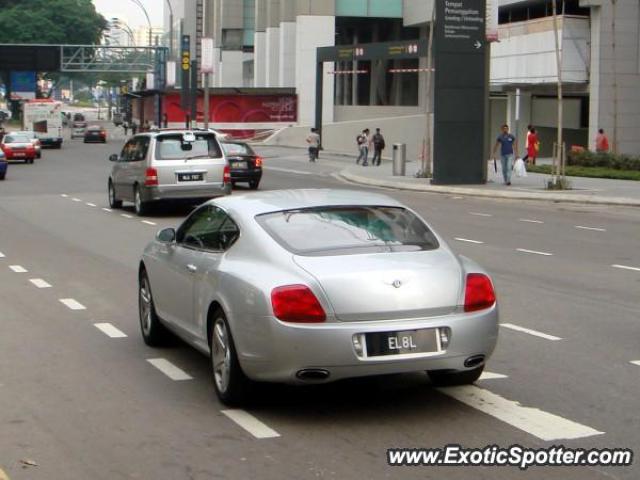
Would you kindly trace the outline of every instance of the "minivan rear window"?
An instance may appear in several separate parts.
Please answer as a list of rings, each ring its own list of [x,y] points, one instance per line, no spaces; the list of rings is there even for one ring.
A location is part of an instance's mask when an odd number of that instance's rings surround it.
[[[436,237],[425,223],[409,210],[399,207],[375,206],[326,206],[303,209],[290,210],[258,215],[255,220],[283,247],[294,254],[309,256],[347,255],[352,254],[419,251],[438,249],[439,245]]]
[[[213,135],[207,134],[196,134],[196,141],[188,143],[183,142],[183,138],[181,134],[168,134],[156,137],[156,143],[155,158],[158,160],[174,160],[204,158],[221,158],[222,154],[218,143]]]

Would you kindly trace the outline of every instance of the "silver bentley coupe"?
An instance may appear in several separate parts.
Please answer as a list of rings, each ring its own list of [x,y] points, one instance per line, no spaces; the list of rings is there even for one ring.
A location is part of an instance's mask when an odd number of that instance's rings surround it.
[[[217,198],[200,206],[176,229],[164,228],[145,249],[139,267],[139,309],[142,337],[150,347],[164,343],[170,331],[210,357],[214,388],[222,402],[235,405],[248,399],[252,382],[319,383],[354,377],[420,371],[426,371],[435,385],[459,385],[477,381],[496,344],[498,335],[498,309],[492,281],[484,270],[468,258],[455,254],[418,214],[389,196],[361,191],[308,189],[273,191]]]

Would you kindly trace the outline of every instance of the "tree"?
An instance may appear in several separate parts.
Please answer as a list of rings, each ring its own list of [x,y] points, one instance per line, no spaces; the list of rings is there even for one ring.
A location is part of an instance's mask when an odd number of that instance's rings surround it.
[[[91,0],[0,0],[0,43],[77,44],[98,44],[107,25],[106,19],[96,11]]]

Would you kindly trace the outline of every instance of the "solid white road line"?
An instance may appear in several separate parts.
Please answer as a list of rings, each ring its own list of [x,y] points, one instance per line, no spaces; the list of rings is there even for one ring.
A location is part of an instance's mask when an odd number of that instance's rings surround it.
[[[597,227],[589,227],[577,225],[576,224],[575,228],[578,229],[593,231],[604,232],[606,232],[606,229]]]
[[[635,365],[640,366],[640,360],[633,360],[635,361],[630,361],[631,364]]]
[[[108,336],[112,338],[124,338],[128,336],[116,327],[109,323],[97,323],[93,325],[100,330]]]
[[[439,391],[469,406],[494,417],[512,426],[546,441],[550,441],[582,438],[605,433],[550,413],[545,412],[535,408],[524,407],[517,402],[506,399],[489,391],[473,385],[460,386],[443,388],[438,388]]]
[[[78,198],[72,198],[72,201],[77,202],[81,202],[82,200]]]
[[[25,273],[29,271],[23,267],[19,265],[10,265],[9,267],[13,272],[18,273]]]
[[[508,376],[506,375],[492,372],[484,371],[481,375],[479,379],[480,380],[486,380],[501,379],[508,378]]]
[[[128,214],[121,214],[122,217],[130,219],[134,217],[133,216]]]
[[[243,410],[237,409],[231,410],[222,410],[221,412],[237,424],[253,435],[254,437],[259,439],[280,437],[279,433],[269,427],[249,413]]]
[[[543,224],[544,222],[539,220],[527,219],[521,219],[523,218],[519,219],[520,222],[531,223],[539,224]]]
[[[163,358],[156,358],[154,359],[147,359],[148,362],[159,370],[171,379],[175,381],[191,380],[192,377],[177,367],[167,360]]]
[[[562,340],[562,338],[555,336],[547,334],[534,330],[512,324],[508,323],[501,323],[500,326],[506,328],[516,331],[529,334],[530,335],[535,336],[549,340],[553,341],[557,341]]]
[[[490,217],[494,216],[492,214],[477,212],[467,212],[471,215],[476,216],[486,217]]]
[[[97,207],[97,205],[89,202],[87,202],[86,205],[90,207]]]
[[[103,211],[108,212],[112,212],[112,210],[108,208],[102,208]]]
[[[86,310],[86,307],[78,302],[74,299],[70,298],[65,298],[67,299],[59,299],[59,301],[72,310]]]
[[[484,242],[475,240],[468,239],[457,237],[453,238],[458,241],[463,242],[477,244],[484,244]]]
[[[627,266],[623,265],[613,264],[615,265],[610,265],[614,268],[622,269],[627,270],[636,271],[640,271],[640,268],[636,267]]]
[[[145,220],[143,220],[140,222],[145,224],[154,226],[158,224],[156,223],[151,221]]]
[[[273,167],[269,166],[271,167],[263,167],[263,169],[276,171],[295,174],[306,175],[314,175],[314,172],[310,172],[297,170],[283,168]]]
[[[515,249],[519,252],[525,253],[532,254],[547,256],[551,256],[553,255],[552,253],[537,251],[525,249],[517,248],[519,249]]]
[[[42,279],[38,278],[33,278],[35,279],[30,279],[29,281],[38,288],[50,288],[52,287],[49,283]]]

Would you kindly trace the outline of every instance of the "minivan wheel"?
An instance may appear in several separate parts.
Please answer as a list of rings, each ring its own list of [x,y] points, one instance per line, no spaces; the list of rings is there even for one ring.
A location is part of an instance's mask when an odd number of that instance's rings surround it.
[[[210,356],[213,382],[217,397],[226,405],[238,405],[246,402],[253,382],[244,374],[239,363],[233,339],[227,321],[226,317],[222,311],[217,311],[211,328],[210,349]]]
[[[429,377],[432,383],[436,386],[440,386],[444,387],[449,386],[465,385],[474,383],[481,375],[484,369],[484,364],[471,370],[457,371],[435,370],[427,371]]]
[[[135,211],[138,216],[142,216],[147,214],[149,210],[148,202],[144,202],[142,199],[140,187],[136,185],[134,188],[134,203]]]
[[[162,346],[166,344],[170,336],[169,332],[160,321],[156,312],[148,278],[146,271],[143,270],[140,275],[139,282],[139,317],[142,335],[144,342],[149,346]]]
[[[108,185],[108,196],[110,208],[117,209],[121,208],[122,206],[122,200],[118,200],[116,197],[115,189],[111,180],[109,180]]]

